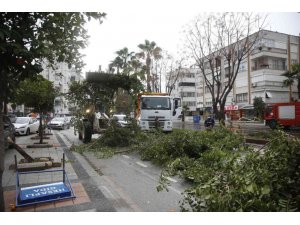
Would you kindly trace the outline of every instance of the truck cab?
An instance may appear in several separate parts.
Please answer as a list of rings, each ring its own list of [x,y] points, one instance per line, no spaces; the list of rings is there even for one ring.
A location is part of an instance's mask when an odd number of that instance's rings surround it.
[[[173,118],[180,116],[181,112],[180,98],[174,98],[166,94],[156,93],[154,94],[144,94],[140,95],[138,100],[139,102],[139,114],[138,118],[139,124],[142,130],[149,130],[153,128],[160,128],[164,131],[173,131]]]

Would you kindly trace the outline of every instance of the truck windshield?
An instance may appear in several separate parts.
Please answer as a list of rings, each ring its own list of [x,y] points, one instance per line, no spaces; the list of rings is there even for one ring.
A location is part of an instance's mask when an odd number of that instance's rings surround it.
[[[141,102],[142,104],[141,109],[158,110],[170,110],[171,108],[170,99],[165,97],[164,98],[160,97],[143,97],[141,98]]]

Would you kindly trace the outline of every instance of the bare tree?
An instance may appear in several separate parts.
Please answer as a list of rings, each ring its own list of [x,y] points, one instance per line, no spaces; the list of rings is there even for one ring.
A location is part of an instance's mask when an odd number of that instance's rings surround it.
[[[159,59],[155,59],[153,65],[152,72],[153,70],[154,84],[154,90],[157,92],[162,92],[162,85],[166,85],[166,81],[169,77],[168,75],[171,70],[172,70],[172,66],[174,63],[174,59],[167,51],[163,51],[161,52],[161,56]]]
[[[247,58],[251,53],[260,37],[261,32],[257,32],[263,29],[266,17],[260,14],[244,13],[211,13],[196,18],[195,21],[188,26],[186,32],[186,47],[189,52],[189,54],[201,72],[206,86],[211,94],[213,111],[219,120],[223,120],[225,116],[224,113],[224,107],[228,96],[232,89],[238,73],[241,62]]]
[[[179,77],[182,75],[183,65],[184,59],[182,58],[178,60],[174,61],[176,60],[171,56],[169,54],[168,60],[166,66],[166,72],[165,70],[166,78],[166,92],[169,94],[171,94]]]

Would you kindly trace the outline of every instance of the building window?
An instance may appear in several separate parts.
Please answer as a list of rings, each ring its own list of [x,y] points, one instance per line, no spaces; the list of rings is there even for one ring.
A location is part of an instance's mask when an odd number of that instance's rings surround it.
[[[236,97],[236,101],[237,103],[246,102],[248,101],[248,93],[240,93],[242,94],[237,94]]]
[[[206,101],[205,104],[206,107],[211,106],[212,106],[212,101]]]
[[[267,47],[275,47],[275,41],[271,39],[264,39],[266,38],[262,39],[262,43]]]
[[[238,72],[242,72],[247,71],[246,63],[241,63],[239,67],[239,68]]]
[[[206,70],[211,69],[209,62],[205,62],[204,65],[204,69],[208,69]]]
[[[296,59],[292,59],[291,62],[292,65],[298,64],[298,60]]]
[[[210,91],[208,87],[209,86],[205,86],[205,93],[210,93]]]
[[[188,78],[195,78],[195,74],[193,73],[185,73],[184,72],[183,77]]]
[[[183,105],[186,106],[191,107],[195,107],[196,106],[196,102],[192,101],[194,102],[190,101],[185,101],[187,102],[183,101]]]
[[[180,81],[179,86],[195,86],[195,83],[191,82],[181,82]]]
[[[181,95],[181,97],[195,97],[195,92],[182,92]]]
[[[229,76],[229,67],[225,68],[225,78],[228,78]]]
[[[278,70],[286,70],[285,59],[273,59],[272,62],[271,69]]]

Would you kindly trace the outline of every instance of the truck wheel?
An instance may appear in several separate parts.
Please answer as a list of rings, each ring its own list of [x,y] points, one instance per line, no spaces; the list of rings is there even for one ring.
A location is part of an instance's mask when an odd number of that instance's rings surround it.
[[[269,123],[268,123],[270,128],[272,129],[276,129],[277,125],[277,124],[276,120],[270,120]]]
[[[84,129],[83,142],[84,143],[89,143],[91,141],[92,135],[92,130],[90,126],[86,126]]]

